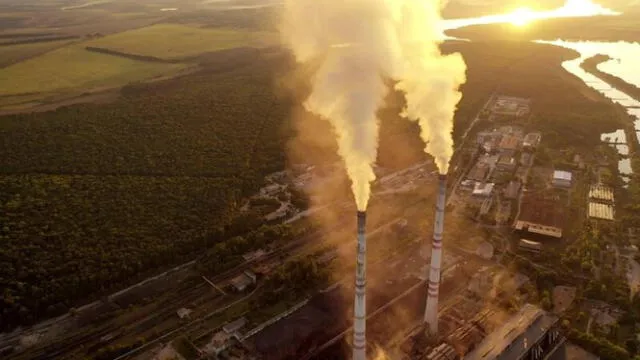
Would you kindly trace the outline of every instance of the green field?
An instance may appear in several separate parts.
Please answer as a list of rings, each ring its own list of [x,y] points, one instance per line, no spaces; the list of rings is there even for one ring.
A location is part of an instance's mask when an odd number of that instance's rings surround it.
[[[113,56],[94,53],[87,51],[80,45],[71,45],[47,53],[41,56],[0,69],[0,96],[15,95],[29,93],[44,93],[65,90],[85,89],[92,87],[112,87],[121,86],[131,82],[148,79],[161,75],[165,75],[186,68],[181,64],[170,64],[150,63]]]
[[[63,41],[44,42],[36,43],[5,46],[0,46],[0,68],[7,66],[44,53],[62,46],[63,46],[70,41],[61,40]]]
[[[201,28],[176,24],[159,24],[143,28],[120,33],[89,42],[88,46],[98,47],[130,54],[149,56],[165,59],[178,59],[197,55],[202,53],[245,46],[259,46],[274,40],[274,34],[266,32],[257,32],[237,29],[211,28]]]

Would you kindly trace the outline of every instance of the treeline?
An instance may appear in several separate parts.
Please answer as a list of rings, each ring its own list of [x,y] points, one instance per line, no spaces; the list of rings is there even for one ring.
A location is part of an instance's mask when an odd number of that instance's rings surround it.
[[[49,37],[37,38],[22,39],[6,41],[0,41],[0,47],[5,46],[10,46],[28,44],[35,43],[50,42],[75,39],[79,37],[76,36],[53,36]]]
[[[327,286],[330,278],[330,273],[328,269],[319,265],[314,258],[310,256],[306,258],[290,261],[272,273],[268,275],[263,284],[261,291],[256,299],[252,301],[252,308],[258,309],[270,306],[282,301],[294,301],[306,295],[310,294],[323,286]]]
[[[84,48],[88,51],[107,55],[116,56],[138,61],[154,62],[161,63],[179,63],[179,60],[171,60],[163,59],[151,56],[139,55],[127,53],[109,49],[104,48],[88,46]]]
[[[236,235],[224,241],[219,241],[202,256],[198,261],[198,265],[204,272],[211,273],[219,273],[242,263],[244,260],[241,256],[250,251],[260,249],[265,249],[274,243],[278,242],[282,245],[296,238],[304,236],[314,229],[310,226],[296,227],[286,224],[280,224],[271,226],[263,225],[243,235]],[[226,234],[238,233],[232,227],[228,227]],[[239,230],[241,225],[236,221]],[[218,238],[222,236],[218,234]]]
[[[597,355],[603,360],[631,360],[631,356],[627,350],[605,339],[597,338],[590,334],[581,332],[575,329],[571,329],[567,335],[569,340],[584,348],[584,349]],[[633,359],[638,359],[637,357]]]

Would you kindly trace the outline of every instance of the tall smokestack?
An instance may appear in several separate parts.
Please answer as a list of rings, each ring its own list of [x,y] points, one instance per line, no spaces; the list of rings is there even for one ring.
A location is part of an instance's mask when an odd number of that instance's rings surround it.
[[[436,207],[434,227],[431,258],[431,264],[428,282],[428,292],[425,312],[424,321],[429,327],[429,332],[433,335],[437,335],[438,323],[438,302],[439,288],[441,273],[442,249],[443,229],[446,191],[446,175],[440,173],[439,180],[438,193]]]
[[[365,301],[366,289],[366,240],[365,236],[366,218],[366,212],[362,211],[357,211],[357,258],[355,284],[354,324],[353,353],[353,360],[366,360],[366,305]]]

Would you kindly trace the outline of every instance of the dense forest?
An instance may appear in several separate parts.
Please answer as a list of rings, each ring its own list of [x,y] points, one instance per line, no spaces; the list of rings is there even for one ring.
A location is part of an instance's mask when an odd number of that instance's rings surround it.
[[[291,79],[292,60],[279,49],[254,50],[240,49],[204,57],[201,72],[161,82],[126,86],[116,103],[97,105],[77,105],[43,113],[13,115],[0,118],[0,284],[0,328],[5,329],[64,312],[90,297],[122,287],[144,274],[193,258],[206,246],[213,247],[220,239],[244,199],[262,186],[264,175],[285,168],[287,161],[321,162],[335,160],[335,139],[326,121],[305,115],[298,104],[304,93],[304,81]],[[537,119],[550,140],[560,144],[562,139],[588,144],[597,143],[599,132],[615,130],[617,124],[611,121],[609,103],[586,98],[577,79],[571,78],[558,64],[575,53],[549,46],[521,43],[459,43],[445,44],[445,52],[462,51],[468,64],[468,81],[463,88],[464,96],[456,116],[455,137],[461,135],[493,92],[533,98]],[[424,156],[416,125],[397,116],[403,104],[400,94],[390,93],[387,104],[381,111],[379,165],[392,168],[405,167]],[[259,225],[259,218],[242,223]]]

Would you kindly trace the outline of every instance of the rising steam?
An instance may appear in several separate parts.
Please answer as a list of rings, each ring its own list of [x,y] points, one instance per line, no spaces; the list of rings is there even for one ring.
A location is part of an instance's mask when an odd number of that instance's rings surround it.
[[[421,130],[421,136],[426,145],[425,150],[434,157],[440,173],[446,174],[453,151],[453,118],[456,107],[462,96],[458,89],[465,81],[466,66],[461,55],[457,53],[446,56],[441,55],[439,47],[442,38],[440,28],[441,20],[440,11],[444,3],[440,0],[405,0],[402,12],[402,20],[399,24],[398,31],[403,54],[403,73],[399,76],[396,88],[406,94],[407,105],[402,115],[419,123]]]
[[[453,112],[461,95],[455,90],[464,80],[464,64],[460,56],[441,57],[436,39],[440,36],[440,0],[285,0],[282,34],[285,44],[291,48],[298,62],[321,61],[312,81],[313,92],[304,104],[306,109],[329,120],[337,133],[339,153],[344,160],[359,211],[366,209],[370,193],[370,184],[375,178],[372,166],[377,157],[378,127],[377,112],[389,90],[384,78],[399,80],[397,88],[405,92],[407,97],[406,117],[420,122],[423,138],[427,143],[427,151],[434,155],[441,172],[446,172],[452,149],[451,133]]]

